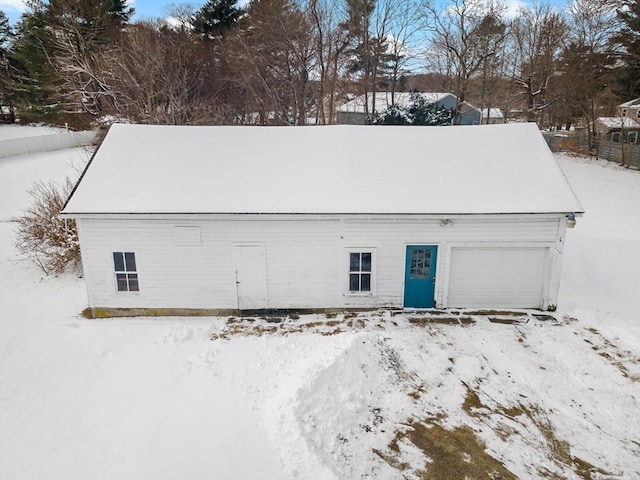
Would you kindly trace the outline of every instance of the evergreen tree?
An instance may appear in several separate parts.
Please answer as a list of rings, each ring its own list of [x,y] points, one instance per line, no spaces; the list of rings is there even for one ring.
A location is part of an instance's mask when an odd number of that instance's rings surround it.
[[[451,125],[454,115],[454,111],[452,110],[437,104],[428,102],[422,95],[416,93],[412,95],[412,103],[408,109],[408,113],[411,119],[411,124],[421,126],[444,126]]]
[[[8,82],[10,77],[11,69],[7,54],[7,50],[9,46],[10,39],[12,38],[12,31],[8,19],[2,10],[0,10],[0,107],[7,105],[8,101],[7,97],[8,93]],[[0,112],[0,120],[3,120],[3,112]],[[11,115],[11,122],[15,121],[15,117]]]
[[[241,16],[244,12],[244,10],[236,6],[238,0],[208,0],[194,16],[193,21],[194,32],[210,39],[222,37],[229,30],[235,26]]]
[[[10,40],[12,36],[12,30],[9,21],[4,12],[0,9],[0,52],[5,50],[8,46]]]
[[[379,125],[404,125],[427,126],[444,126],[451,125],[455,111],[434,103],[429,103],[421,93],[413,93],[411,103],[406,109],[397,105],[391,105],[384,113],[380,115],[374,120],[374,124]]]
[[[4,97],[4,101],[12,110],[16,112],[23,122],[49,120],[56,110],[55,102],[52,98],[56,88],[55,79],[55,73],[50,63],[45,49],[46,25],[43,18],[44,3],[32,1],[29,5],[31,10],[24,13],[15,29],[9,47],[4,53],[6,61],[4,70],[0,82]]]
[[[135,10],[133,7],[129,7],[126,0],[107,0],[107,10],[111,16],[115,21],[116,24],[123,25],[128,23]]]
[[[387,109],[383,114],[378,115],[374,121],[374,124],[379,125],[411,125],[411,119],[408,114],[407,110],[397,105],[390,105]]]
[[[623,8],[618,10],[618,18],[622,23],[622,27],[613,40],[622,46],[623,51],[621,57],[624,66],[618,69],[617,88],[619,94],[626,99],[631,99],[640,97],[640,2],[637,0],[623,0]]]

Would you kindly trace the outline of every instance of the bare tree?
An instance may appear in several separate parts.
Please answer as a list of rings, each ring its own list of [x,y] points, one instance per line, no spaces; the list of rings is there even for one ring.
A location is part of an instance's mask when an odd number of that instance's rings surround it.
[[[619,29],[620,25],[616,9],[621,6],[620,0],[572,0],[568,7],[570,20],[570,39],[564,51],[566,62],[565,74],[572,79],[574,94],[572,98],[572,107],[581,113],[588,126],[588,135],[589,145],[593,146],[593,141],[595,137],[595,121],[598,116],[599,107],[606,97],[605,88],[609,82],[615,58],[608,49],[612,39]]]
[[[543,123],[539,116],[553,103],[558,100],[559,96],[552,93],[552,83],[557,60],[567,35],[567,23],[560,12],[552,8],[549,4],[534,3],[530,6],[520,7],[518,18],[513,22],[512,27],[514,45],[513,68],[513,77],[524,100],[528,120]]]
[[[444,64],[454,79],[454,91],[458,99],[454,123],[460,123],[462,103],[466,101],[471,78],[481,72],[483,66],[488,66],[488,60],[497,55],[503,45],[507,35],[507,30],[502,18],[503,8],[497,3],[474,0],[451,0],[446,9],[441,11],[441,4],[432,0],[424,0],[425,28],[432,33],[431,50]]]
[[[305,123],[311,95],[309,89],[309,76],[314,67],[315,47],[313,40],[311,22],[307,12],[302,10],[300,5],[290,0],[275,0],[267,2],[252,2],[230,42],[230,68],[234,72],[233,79],[247,96],[248,108],[258,113],[258,122],[263,124],[274,122],[289,125],[301,125]]]
[[[373,81],[376,91],[381,83],[385,83],[391,94],[391,102],[395,105],[395,93],[400,76],[408,62],[415,57],[416,47],[413,43],[420,28],[419,2],[414,0],[380,0],[373,18],[373,29],[375,38],[381,38],[385,41],[378,44],[380,48],[376,53],[376,60],[374,64]]]
[[[313,41],[315,45],[315,66],[319,84],[316,96],[316,123],[320,124],[333,123],[335,116],[335,107],[339,77],[345,62],[345,51],[348,45],[347,32],[340,26],[345,20],[344,5],[331,0],[310,0],[307,7],[312,30]]]
[[[42,0],[31,0],[30,7],[41,16],[47,33],[43,46],[51,64],[57,73],[58,81],[57,91],[67,111],[72,113],[85,112],[97,117],[103,114],[113,100],[111,90],[103,83],[100,60],[103,56],[111,54],[119,49],[120,34],[133,10],[127,8],[124,2],[112,0],[52,0],[46,3]]]
[[[218,95],[221,88],[212,52],[201,42],[192,38],[186,31],[161,28],[158,24],[142,22],[128,27],[121,51],[102,58],[105,84],[109,85],[114,101],[112,114],[135,122],[155,124],[208,124],[223,123],[225,117],[218,101]]]

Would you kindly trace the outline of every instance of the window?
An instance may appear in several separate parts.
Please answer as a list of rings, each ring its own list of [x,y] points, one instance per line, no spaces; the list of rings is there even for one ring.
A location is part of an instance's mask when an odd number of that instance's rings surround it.
[[[411,250],[410,265],[410,279],[428,279],[430,275],[431,259],[431,250],[428,248],[414,248]]]
[[[126,291],[139,291],[138,277],[135,259],[135,254],[132,252],[113,252],[114,267],[116,279],[117,291],[121,292]]]
[[[614,143],[620,143],[621,132],[617,131],[611,133],[611,142]]]
[[[349,252],[349,292],[353,293],[362,292],[369,293],[372,289],[372,251],[364,251],[362,252]]]
[[[627,143],[632,144],[638,143],[637,142],[638,136],[638,132],[636,131],[632,131],[634,132],[628,132],[627,137]]]
[[[627,109],[625,108],[623,108],[621,114],[622,117],[626,117],[627,115]]]

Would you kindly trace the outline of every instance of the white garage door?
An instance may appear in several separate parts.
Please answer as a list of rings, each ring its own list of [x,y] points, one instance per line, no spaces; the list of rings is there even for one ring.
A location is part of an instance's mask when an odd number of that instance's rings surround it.
[[[448,307],[525,308],[541,308],[548,255],[548,248],[452,248],[448,297]]]

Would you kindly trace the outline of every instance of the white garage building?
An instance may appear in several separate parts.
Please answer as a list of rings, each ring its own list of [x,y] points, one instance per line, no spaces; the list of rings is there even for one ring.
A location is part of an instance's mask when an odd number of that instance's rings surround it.
[[[281,309],[478,307],[556,309],[566,228],[584,211],[534,123],[464,127],[395,127],[371,126],[289,127],[213,127],[114,125],[86,169],[61,214],[77,220],[89,305],[96,316],[144,314],[204,314],[232,310]]]

